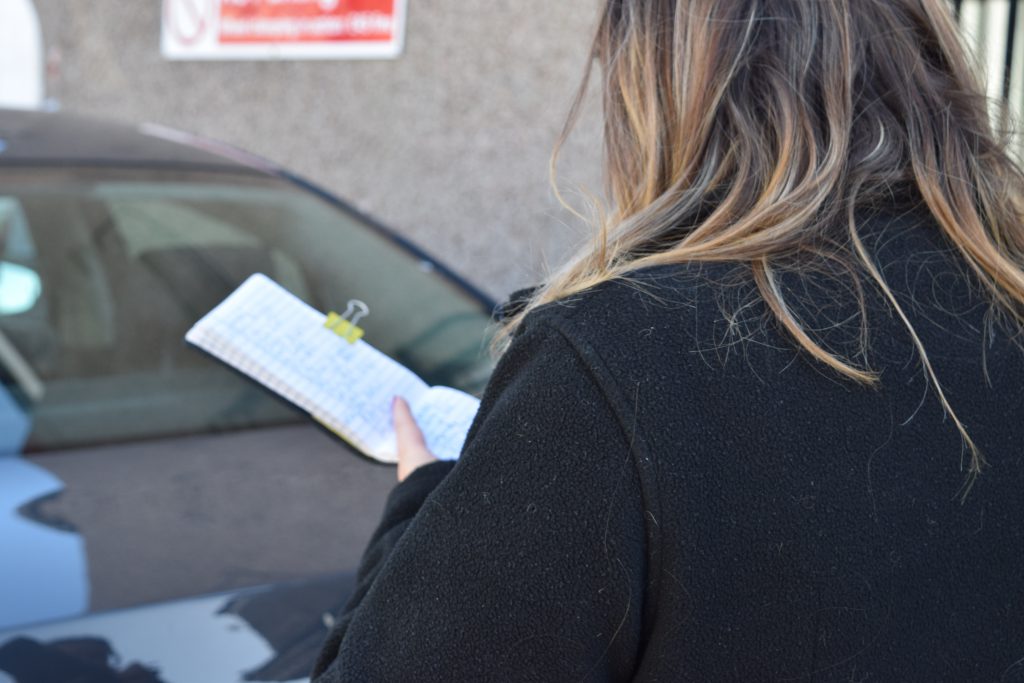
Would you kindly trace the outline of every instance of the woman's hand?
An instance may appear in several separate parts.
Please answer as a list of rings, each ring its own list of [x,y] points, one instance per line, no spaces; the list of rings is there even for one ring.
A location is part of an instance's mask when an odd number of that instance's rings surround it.
[[[404,481],[415,469],[439,460],[428,449],[423,435],[415,420],[407,403],[403,398],[396,396],[393,400],[393,424],[396,435],[398,463],[397,474],[399,482]]]

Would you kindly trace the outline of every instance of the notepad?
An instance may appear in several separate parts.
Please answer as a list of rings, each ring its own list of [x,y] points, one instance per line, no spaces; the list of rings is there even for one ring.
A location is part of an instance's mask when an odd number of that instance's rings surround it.
[[[263,274],[254,274],[188,331],[185,339],[284,397],[366,455],[383,462],[396,462],[396,444],[391,410],[393,396],[405,397],[432,453],[441,459],[456,460],[479,405],[478,399],[457,389],[428,385],[414,373],[364,341],[349,342],[324,325],[327,317],[302,301]]]

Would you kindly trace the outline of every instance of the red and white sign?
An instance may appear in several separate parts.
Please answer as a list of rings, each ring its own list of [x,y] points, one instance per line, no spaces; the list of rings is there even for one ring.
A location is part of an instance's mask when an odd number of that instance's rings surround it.
[[[404,37],[406,0],[163,0],[161,47],[163,55],[170,59],[307,59],[391,58],[401,54]]]

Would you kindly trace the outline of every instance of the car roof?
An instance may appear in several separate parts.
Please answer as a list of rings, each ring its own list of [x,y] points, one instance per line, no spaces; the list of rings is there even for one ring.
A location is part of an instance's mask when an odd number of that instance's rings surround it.
[[[94,166],[168,168],[181,168],[275,176],[279,176],[279,169],[269,161],[222,143],[154,124],[128,125],[108,122],[70,113],[0,109],[0,168],[32,166]]]

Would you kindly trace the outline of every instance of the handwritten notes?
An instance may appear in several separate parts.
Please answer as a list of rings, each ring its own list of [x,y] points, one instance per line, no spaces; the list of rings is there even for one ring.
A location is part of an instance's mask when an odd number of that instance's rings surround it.
[[[386,462],[396,461],[390,404],[393,396],[402,395],[409,403],[434,454],[445,459],[456,459],[479,404],[477,398],[448,387],[428,387],[419,377],[363,340],[350,343],[323,326],[327,316],[313,309],[262,274],[255,274],[189,330],[185,339],[261,383],[298,406],[367,455]]]

